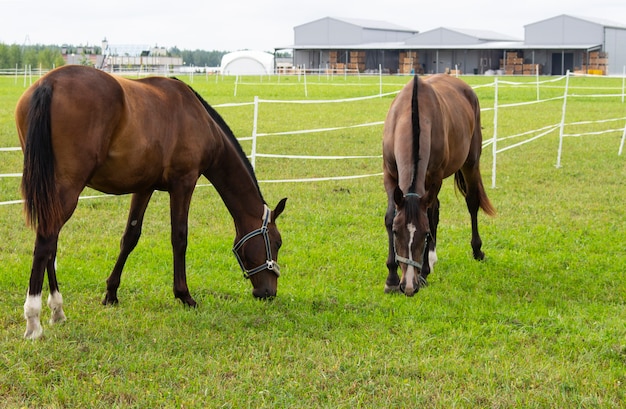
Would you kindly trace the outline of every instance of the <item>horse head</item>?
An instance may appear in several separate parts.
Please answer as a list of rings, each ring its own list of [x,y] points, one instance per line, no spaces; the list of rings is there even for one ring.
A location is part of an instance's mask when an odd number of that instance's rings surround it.
[[[422,274],[422,267],[428,251],[427,242],[430,232],[426,205],[421,195],[414,193],[404,194],[398,186],[393,194],[396,207],[396,212],[392,227],[395,258],[396,263],[400,266],[402,273],[400,288],[407,296],[413,296],[421,287],[426,285],[426,281]]]
[[[234,245],[233,250],[243,272],[245,278],[249,279],[253,286],[252,294],[257,298],[264,299],[276,296],[277,290],[277,280],[280,275],[280,269],[278,263],[278,252],[282,244],[281,235],[277,228],[275,221],[285,208],[286,198],[280,201],[276,208],[272,212],[266,205],[261,227],[245,235]]]

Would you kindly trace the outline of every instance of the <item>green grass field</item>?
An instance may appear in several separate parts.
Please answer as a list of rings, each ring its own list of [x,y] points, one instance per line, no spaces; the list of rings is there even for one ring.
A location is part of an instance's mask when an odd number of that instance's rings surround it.
[[[142,239],[127,263],[115,307],[102,307],[106,278],[114,264],[129,205],[129,196],[83,200],[59,236],[58,275],[68,321],[59,326],[48,326],[49,309],[43,309],[44,338],[35,342],[24,340],[23,303],[28,284],[34,233],[24,226],[20,205],[0,205],[0,408],[157,407],[487,408],[614,408],[626,406],[626,188],[626,155],[617,156],[622,132],[564,138],[561,168],[555,168],[559,140],[557,131],[497,156],[497,187],[486,189],[499,214],[494,218],[479,215],[485,262],[476,262],[471,258],[469,214],[449,179],[442,188],[437,264],[427,287],[412,298],[384,294],[386,237],[383,221],[386,203],[381,176],[316,182],[260,183],[269,206],[288,196],[287,209],[278,221],[283,238],[278,296],[271,302],[255,301],[231,251],[235,226],[214,188],[199,185],[192,200],[187,267],[189,287],[200,307],[188,310],[173,298],[168,196],[157,192],[148,208]],[[368,100],[335,104],[261,104],[258,133],[348,126],[384,120],[392,95]],[[300,155],[381,155],[382,125],[325,132],[259,138],[258,152]],[[296,77],[246,78],[235,87],[234,78],[195,76],[191,85],[212,105],[252,101],[253,97],[285,100],[304,99],[305,83]],[[379,158],[327,161],[257,158],[258,180],[317,178],[381,173]],[[498,137],[505,137],[561,122],[561,99],[541,104],[498,109]],[[307,78],[308,99],[334,99],[374,95],[380,91],[377,77],[314,77]],[[626,106],[619,97],[578,97],[568,99],[567,122],[626,117]],[[0,78],[0,147],[19,146],[13,120],[14,105],[24,89],[23,78]],[[251,136],[253,108],[249,105],[217,108],[239,137]],[[620,93],[621,79],[574,78],[569,81],[576,94]],[[479,87],[485,140],[493,136],[494,87]],[[536,88],[500,84],[499,104],[536,100]],[[0,152],[0,174],[21,172],[21,152]],[[0,202],[19,199],[19,178],[0,178]],[[492,161],[490,145],[483,152],[482,171],[486,187],[491,185]],[[567,133],[623,127],[625,122],[581,125]],[[408,77],[384,77],[383,92],[399,91]],[[541,86],[541,98],[563,95],[563,82]],[[491,83],[494,77],[464,77],[472,85]],[[524,138],[499,140],[499,149]]]

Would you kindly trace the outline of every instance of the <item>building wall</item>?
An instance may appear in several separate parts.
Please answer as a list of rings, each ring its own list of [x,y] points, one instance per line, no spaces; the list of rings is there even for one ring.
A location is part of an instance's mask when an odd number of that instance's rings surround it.
[[[608,55],[608,75],[623,75],[626,64],[626,29],[605,28],[605,45],[604,49]]]
[[[400,42],[414,35],[414,32],[387,29],[383,28],[372,28],[359,26],[348,22],[332,18],[325,18],[298,26],[294,28],[294,34],[295,44],[300,45],[352,45],[368,43],[385,42]]]
[[[362,42],[361,28],[332,18],[326,18],[299,26],[294,29],[295,44],[302,45],[321,45],[344,44],[358,44]]]
[[[557,44],[568,45],[593,44],[602,44],[604,40],[604,33],[603,26],[596,23],[567,16],[560,16],[525,26],[525,43],[535,45],[553,45]]]

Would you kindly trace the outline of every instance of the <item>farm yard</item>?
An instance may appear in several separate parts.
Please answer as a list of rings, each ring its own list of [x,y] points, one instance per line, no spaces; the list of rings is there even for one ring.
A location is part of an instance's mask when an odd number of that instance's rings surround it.
[[[475,89],[481,102],[484,146],[481,167],[487,193],[499,214],[494,218],[478,214],[486,260],[476,263],[471,254],[469,216],[463,199],[447,179],[442,189],[437,263],[427,286],[412,298],[382,292],[386,276],[387,238],[383,222],[386,205],[381,173],[382,122],[395,94],[411,77],[315,77],[181,77],[220,112],[248,153],[256,149],[255,165],[262,192],[270,208],[287,196],[287,208],[277,223],[283,238],[278,296],[270,302],[256,301],[231,251],[235,234],[232,218],[215,190],[202,177],[193,197],[190,214],[187,271],[191,294],[200,303],[197,309],[185,308],[173,297],[168,195],[156,192],[146,214],[142,238],[125,266],[117,307],[102,307],[105,281],[115,262],[131,196],[106,196],[88,189],[59,238],[58,277],[68,321],[60,325],[48,325],[49,309],[43,308],[44,337],[36,342],[24,340],[23,304],[27,289],[35,234],[24,225],[19,189],[22,155],[14,126],[13,110],[29,79],[0,76],[0,323],[0,407],[39,407],[314,407],[549,408],[558,407],[609,408],[626,406],[626,153],[618,155],[626,121],[623,78],[576,77],[562,78],[506,77],[496,77],[462,76]],[[560,133],[566,81],[569,87],[564,123],[570,124]],[[256,127],[252,101],[260,97]]]

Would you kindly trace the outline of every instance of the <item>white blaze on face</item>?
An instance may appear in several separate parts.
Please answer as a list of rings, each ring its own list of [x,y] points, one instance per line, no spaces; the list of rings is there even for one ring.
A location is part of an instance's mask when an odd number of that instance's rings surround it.
[[[409,263],[406,268],[405,285],[405,291],[412,294],[414,291],[413,285],[416,274],[415,267]],[[414,224],[408,222],[407,227],[408,232],[409,230],[408,253],[408,259],[413,261],[413,258],[411,250],[416,228]]]

